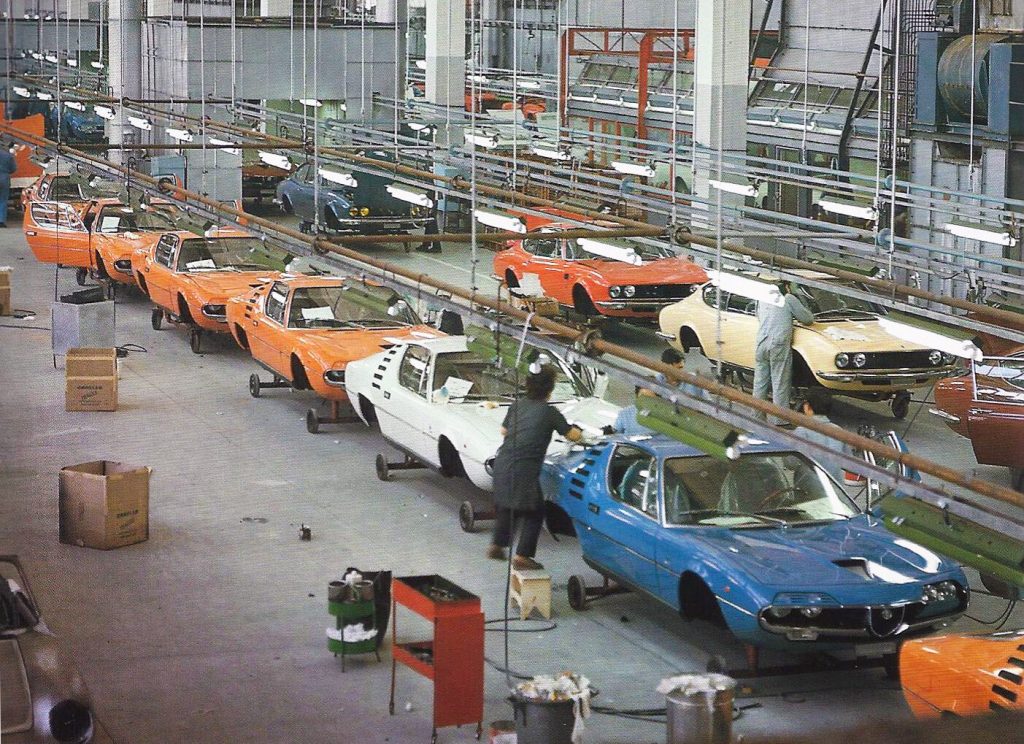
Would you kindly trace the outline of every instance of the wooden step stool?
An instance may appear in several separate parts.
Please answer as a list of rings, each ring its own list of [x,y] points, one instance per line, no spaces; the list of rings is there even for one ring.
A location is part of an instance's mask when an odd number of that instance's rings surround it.
[[[535,608],[546,620],[551,618],[551,579],[550,574],[543,570],[523,570],[511,569],[510,600],[520,608],[520,618],[524,620],[528,618],[531,613]]]

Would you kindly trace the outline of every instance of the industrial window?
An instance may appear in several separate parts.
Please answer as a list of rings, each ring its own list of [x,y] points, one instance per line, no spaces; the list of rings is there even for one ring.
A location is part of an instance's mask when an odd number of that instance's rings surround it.
[[[169,268],[173,267],[173,261],[177,244],[176,237],[169,235],[165,235],[159,241],[155,250],[155,259],[156,263]]]
[[[636,509],[655,519],[659,517],[658,495],[657,460],[647,452],[631,445],[621,445],[616,450],[611,460],[609,471],[609,489],[612,496],[618,501]]]
[[[285,307],[288,294],[288,286],[280,282],[276,282],[271,288],[266,300],[265,307],[265,313],[267,317],[278,323],[283,324]]]
[[[990,11],[991,15],[1000,16],[1007,16],[1012,15],[1012,0],[990,0]]]
[[[401,386],[419,395],[425,395],[430,356],[428,351],[419,347],[412,346],[406,351],[399,369],[399,382]]]

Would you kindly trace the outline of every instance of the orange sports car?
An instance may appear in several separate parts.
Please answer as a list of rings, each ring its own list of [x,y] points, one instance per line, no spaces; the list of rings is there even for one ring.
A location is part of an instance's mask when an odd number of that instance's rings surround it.
[[[525,288],[538,283],[543,294],[585,316],[601,315],[622,318],[655,319],[662,308],[686,297],[707,280],[707,274],[699,266],[668,251],[645,244],[613,240],[548,238],[539,235],[509,243],[507,248],[496,253],[493,262],[494,274],[511,288]],[[573,224],[526,218],[529,230],[553,231],[579,228]]]
[[[120,187],[116,182],[93,177],[88,179],[84,176],[63,170],[47,170],[32,185],[22,191],[21,199],[23,207],[27,210],[29,204],[39,201],[47,201],[67,203],[80,210],[85,208],[89,202],[95,199],[108,197],[116,197]]]
[[[312,407],[307,414],[307,429],[314,434],[322,422],[338,421],[337,404],[348,400],[345,388],[345,368],[349,362],[370,356],[412,337],[433,338],[443,334],[424,324],[395,291],[357,279],[284,275],[228,300],[226,312],[230,331],[240,346],[250,351],[255,361],[272,373],[274,382],[261,382],[257,374],[250,375],[249,390],[253,397],[259,397],[261,389],[267,387],[290,387],[300,390],[312,390],[322,398],[331,402],[335,410],[332,419],[321,419]]]
[[[160,204],[144,209],[134,209],[123,204],[117,198],[104,198],[87,202],[81,210],[70,204],[50,201],[32,201],[24,214],[23,225],[26,240],[36,259],[41,262],[76,268],[79,284],[84,284],[88,275],[125,284],[135,284],[131,269],[131,255],[134,250],[154,242],[164,233],[175,228],[176,209],[169,204]]]
[[[922,638],[903,642],[899,654],[900,677],[906,703],[918,718],[934,718],[951,715],[964,716],[1024,709],[1024,629],[981,635],[952,635]]]
[[[164,233],[157,241],[137,249],[131,256],[132,269],[140,288],[155,305],[152,316],[153,329],[159,330],[165,317],[172,322],[187,324],[190,330],[190,348],[195,353],[200,353],[202,332],[229,333],[225,306],[231,298],[279,277],[285,258],[284,254],[267,246],[263,240],[236,230],[222,229],[201,236],[183,229]]]

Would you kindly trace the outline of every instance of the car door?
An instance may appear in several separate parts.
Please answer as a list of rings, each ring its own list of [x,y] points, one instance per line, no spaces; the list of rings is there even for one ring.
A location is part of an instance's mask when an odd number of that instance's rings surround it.
[[[529,274],[536,276],[544,294],[561,302],[558,295],[561,258],[561,250],[560,241],[550,238],[538,238],[523,241],[523,248],[528,256],[522,267],[524,281],[520,283],[526,288],[532,283],[526,278]]]
[[[1024,356],[988,358],[972,366],[972,381],[973,399],[967,410],[967,426],[976,458],[979,463],[1017,468],[1024,468]]]
[[[431,353],[423,347],[411,345],[405,349],[398,363],[397,377],[383,387],[381,392],[382,402],[376,409],[382,434],[420,459],[434,466],[440,466],[436,441],[429,432],[430,420],[439,413],[428,401],[431,359]]]
[[[290,365],[286,364],[286,356],[290,350],[285,348],[286,342],[282,335],[286,333],[285,327],[286,309],[289,293],[289,287],[284,282],[275,282],[261,297],[262,310],[259,306],[251,313],[250,327],[246,329],[252,355],[256,360],[289,380],[291,376]]]
[[[658,460],[651,452],[632,444],[619,443],[609,457],[605,488],[591,489],[586,496],[591,501],[586,505],[591,514],[590,527],[596,553],[593,558],[613,574],[634,586],[658,596],[657,552],[658,538],[661,527],[661,513]]]
[[[174,312],[178,312],[174,300],[175,287],[174,270],[180,241],[176,235],[168,234],[161,237],[153,249],[147,252],[143,267],[144,280],[151,299],[154,303]]]
[[[312,165],[307,163],[299,168],[292,177],[292,187],[290,191],[290,195],[295,213],[304,219],[313,220],[315,212],[313,200],[314,196],[313,180],[313,170]]]
[[[24,218],[24,234],[34,256],[41,262],[81,268],[91,267],[90,254],[90,235],[78,211],[70,204],[47,201],[33,201]]]

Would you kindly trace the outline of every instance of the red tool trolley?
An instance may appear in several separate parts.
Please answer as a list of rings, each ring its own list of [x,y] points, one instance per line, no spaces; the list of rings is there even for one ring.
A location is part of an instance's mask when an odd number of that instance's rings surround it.
[[[392,587],[392,614],[393,618],[392,671],[389,711],[394,715],[396,667],[399,662],[433,681],[433,727],[431,744],[436,743],[438,727],[477,723],[477,739],[482,735],[484,657],[484,618],[478,597],[438,575],[395,577]],[[404,606],[434,625],[431,639],[398,642],[398,606]]]

